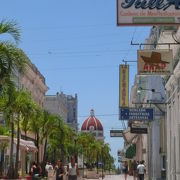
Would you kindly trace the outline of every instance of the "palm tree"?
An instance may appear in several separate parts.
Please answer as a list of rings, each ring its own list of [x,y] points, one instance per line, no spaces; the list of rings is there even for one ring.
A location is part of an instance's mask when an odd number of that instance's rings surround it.
[[[39,163],[39,151],[40,135],[41,129],[43,121],[43,111],[37,104],[34,111],[34,112],[31,118],[29,123],[30,127],[30,131],[34,133],[35,135],[36,145],[37,149],[38,149],[36,158],[36,162]]]
[[[1,95],[5,95],[6,99],[5,108],[6,120],[10,123],[11,127],[11,140],[10,159],[10,163],[9,170],[8,175],[9,173],[9,178],[13,178],[14,176],[13,152],[14,136],[14,116],[13,109],[11,105],[12,104],[14,99],[15,85],[12,79],[13,72],[23,70],[26,60],[26,59],[22,51],[17,48],[16,46],[20,39],[20,30],[15,21],[8,21],[2,20],[0,23],[0,35],[3,34],[8,34],[15,40],[15,44],[10,42],[11,41],[0,41],[0,89],[0,93]]]
[[[15,176],[17,179],[18,175],[18,165],[19,155],[20,137],[20,130],[21,132],[20,126],[20,122],[22,121],[26,121],[28,125],[28,120],[30,115],[32,114],[33,110],[33,102],[31,96],[29,92],[24,90],[19,90],[17,91],[16,92],[16,98],[14,102],[14,109],[16,114],[17,134],[17,138],[16,155],[15,172]],[[30,114],[27,114],[28,113]]]

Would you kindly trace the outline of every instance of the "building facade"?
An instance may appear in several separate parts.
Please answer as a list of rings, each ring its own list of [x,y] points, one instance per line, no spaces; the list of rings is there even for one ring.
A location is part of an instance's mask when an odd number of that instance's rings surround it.
[[[18,72],[16,80],[16,84],[18,84],[18,87],[24,89],[28,90],[30,93],[32,98],[36,103],[38,105],[42,108],[44,108],[45,102],[45,95],[48,89],[47,85],[46,85],[44,76],[40,73],[36,66],[29,61],[29,62],[25,67],[24,73],[20,74]],[[43,158],[44,148],[43,150],[43,145],[39,145],[39,162],[42,162]],[[27,135],[28,136],[27,139],[35,142],[36,144],[36,138],[34,133],[30,132],[28,132]],[[23,139],[25,138],[24,133],[25,132],[21,132],[21,138]]]
[[[65,122],[69,125],[76,131],[78,130],[78,122],[77,118],[78,106],[78,102],[77,95],[76,93],[74,97],[71,95],[66,95],[62,92],[60,93],[56,93],[56,95],[46,95],[45,108],[50,113],[58,115],[62,117],[64,121]]]
[[[171,45],[170,47],[173,51],[173,72],[171,76],[165,77],[166,82],[165,89],[166,87],[167,101],[167,114],[166,118],[167,128],[167,179],[170,180],[176,180],[180,179],[180,117],[180,65],[180,50],[179,45]],[[172,29],[161,32],[159,39],[160,42],[171,42],[176,43],[180,36],[180,28],[176,29],[175,28],[177,27],[172,27]],[[164,47],[160,47],[158,48],[162,48]]]
[[[25,68],[25,72],[23,74],[19,74],[18,78],[19,87],[25,89],[27,89],[30,93],[33,99],[39,106],[43,108],[45,103],[45,95],[48,89],[47,85],[46,85],[44,76],[40,73],[36,66],[30,62],[29,63]]]
[[[165,138],[161,139],[162,143],[160,151],[162,152],[167,150],[167,158],[164,157],[163,161],[166,161],[166,166],[165,168],[167,172],[166,175],[168,180],[176,180],[180,179],[180,117],[179,119],[180,113],[180,102],[179,98],[180,86],[180,61],[179,63],[180,55],[180,49],[179,45],[180,33],[180,28],[177,26],[162,26],[160,27],[154,27],[154,38],[151,38],[155,44],[158,44],[153,48],[158,49],[172,49],[173,51],[173,57],[172,61],[173,65],[173,71],[171,75],[164,76],[163,75],[166,92],[166,107],[165,120],[166,121],[161,124],[168,130],[164,132],[164,137]],[[162,43],[167,43],[163,45]]]

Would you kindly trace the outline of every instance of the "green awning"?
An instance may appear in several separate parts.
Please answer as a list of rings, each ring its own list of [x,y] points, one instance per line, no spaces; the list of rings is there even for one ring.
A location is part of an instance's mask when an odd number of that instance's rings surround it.
[[[132,144],[134,145],[129,146],[126,151],[125,156],[126,158],[131,159],[136,155],[136,144]]]

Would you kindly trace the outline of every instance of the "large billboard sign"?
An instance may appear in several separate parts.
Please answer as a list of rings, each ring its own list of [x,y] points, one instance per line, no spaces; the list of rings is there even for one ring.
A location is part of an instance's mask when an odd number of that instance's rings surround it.
[[[119,72],[119,104],[120,108],[123,107],[128,107],[129,103],[128,104],[129,98],[129,65],[120,65]]]
[[[173,1],[167,0],[121,0],[117,0],[117,24],[118,26],[125,25],[173,25],[177,24],[176,25],[180,24],[180,7],[179,0],[171,0]]]
[[[172,74],[172,63],[173,57],[172,50],[138,50],[138,74],[143,75],[168,75]]]

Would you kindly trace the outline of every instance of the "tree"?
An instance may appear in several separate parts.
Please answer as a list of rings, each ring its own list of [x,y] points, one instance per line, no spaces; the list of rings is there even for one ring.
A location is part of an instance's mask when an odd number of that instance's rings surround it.
[[[15,85],[12,79],[12,77],[13,73],[17,71],[19,72],[23,70],[26,62],[26,59],[24,55],[21,50],[19,50],[16,46],[20,39],[20,31],[15,21],[8,21],[2,20],[0,23],[0,35],[3,34],[8,34],[15,40],[15,44],[9,41],[0,41],[0,90],[0,94],[4,96],[5,102],[3,105],[1,104],[2,107],[0,108],[5,110],[6,122],[7,120],[11,127],[11,139],[10,160],[10,164],[8,173],[8,177],[10,178],[14,178],[14,173],[13,154],[14,134],[14,118],[15,118],[11,104],[13,103],[14,99]]]
[[[19,158],[20,140],[20,134],[21,130],[20,127],[20,123],[21,121],[25,121],[28,125],[28,122],[29,118],[33,111],[35,106],[31,97],[30,93],[28,91],[24,90],[21,89],[21,90],[16,91],[16,97],[14,103],[14,108],[13,108],[17,118],[16,117],[17,133],[17,137],[16,154],[15,172],[15,176],[17,179],[18,175],[18,162]]]
[[[35,135],[35,137],[36,143],[35,143],[38,150],[37,153],[37,158],[36,160],[38,164],[39,162],[39,150],[40,134],[43,121],[43,110],[37,105],[36,104],[34,111],[34,112],[30,120],[30,124],[29,122],[30,127],[30,131],[34,133]]]

